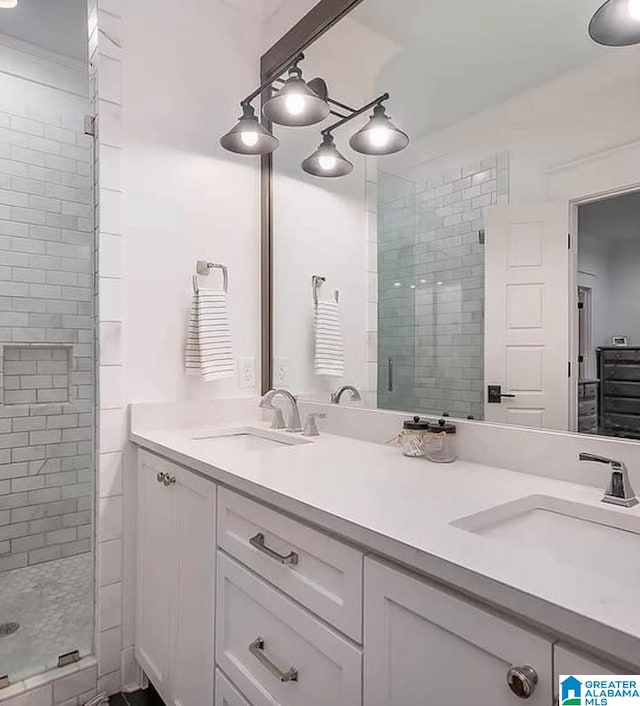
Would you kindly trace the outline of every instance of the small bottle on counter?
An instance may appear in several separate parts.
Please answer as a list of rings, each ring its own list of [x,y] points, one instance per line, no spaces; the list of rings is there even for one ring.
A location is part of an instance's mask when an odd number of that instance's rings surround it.
[[[438,463],[452,463],[457,459],[456,450],[457,430],[456,426],[443,418],[436,423],[432,423],[428,425],[428,431],[424,446],[424,454],[428,460]]]
[[[425,454],[425,448],[427,437],[429,434],[429,422],[425,420],[421,420],[419,416],[414,416],[412,420],[408,420],[403,423],[403,430],[398,436],[398,442],[401,447],[403,455],[410,457],[423,457]]]

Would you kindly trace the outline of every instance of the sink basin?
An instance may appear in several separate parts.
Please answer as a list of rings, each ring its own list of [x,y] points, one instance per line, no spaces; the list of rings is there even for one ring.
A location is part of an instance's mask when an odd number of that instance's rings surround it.
[[[618,511],[564,500],[556,497],[533,495],[454,521],[451,525],[520,549],[542,551],[562,564],[582,569],[606,573],[619,583],[637,586],[640,582],[640,562],[636,561],[640,553],[640,514],[633,510]]]
[[[259,451],[290,447],[310,443],[307,439],[283,432],[281,433],[253,427],[238,428],[221,430],[205,435],[191,437],[191,441],[196,442],[199,448],[209,447],[213,450],[223,448],[232,449],[240,451]]]

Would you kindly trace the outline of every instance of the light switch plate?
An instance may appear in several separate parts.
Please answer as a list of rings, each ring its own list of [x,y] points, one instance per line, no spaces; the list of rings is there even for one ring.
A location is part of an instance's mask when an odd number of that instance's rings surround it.
[[[251,357],[246,357],[244,358],[239,358],[238,370],[239,380],[239,385],[241,389],[254,389],[256,386],[256,369],[255,358]]]
[[[275,385],[279,387],[283,387],[287,385],[290,377],[290,368],[291,362],[290,358],[275,358],[274,361],[273,380]]]

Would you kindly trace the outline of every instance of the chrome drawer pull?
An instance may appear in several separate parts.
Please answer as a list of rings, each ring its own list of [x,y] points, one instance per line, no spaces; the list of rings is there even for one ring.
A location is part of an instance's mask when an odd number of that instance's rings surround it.
[[[249,541],[252,546],[273,559],[284,565],[298,565],[299,557],[297,553],[292,551],[286,556],[279,554],[265,545],[265,537],[263,533],[258,533],[253,537]]]
[[[258,637],[254,642],[249,645],[249,650],[264,667],[273,675],[279,679],[282,683],[298,680],[298,672],[294,667],[290,667],[286,672],[281,671],[264,653],[265,647],[265,642],[262,637]]]

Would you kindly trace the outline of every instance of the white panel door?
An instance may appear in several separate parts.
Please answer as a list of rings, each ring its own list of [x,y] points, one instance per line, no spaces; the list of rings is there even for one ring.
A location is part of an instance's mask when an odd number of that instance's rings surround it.
[[[485,327],[485,415],[486,421],[560,430],[569,430],[570,384],[568,370],[570,355],[569,339],[571,287],[569,275],[570,253],[568,240],[569,224],[569,205],[566,201],[550,203],[495,207],[487,210],[485,249],[486,296]],[[487,389],[488,385],[500,385],[503,393],[515,396],[506,397],[498,404],[488,402]]]
[[[364,706],[461,706],[467,704],[499,706],[516,706],[523,701],[507,685],[507,674],[512,667],[529,666],[536,671],[538,682],[528,700],[531,706],[550,706],[552,698],[552,645],[550,641],[516,626],[507,621],[399,570],[367,558],[365,562],[364,663]]]
[[[216,487],[214,483],[184,469],[173,467],[172,476],[177,481],[168,489],[175,494],[176,510],[176,550],[175,561],[177,565],[175,619],[172,630],[172,662],[171,677],[172,703],[176,706],[212,706],[214,690],[214,637],[215,547]]]
[[[174,558],[175,554],[175,494],[162,483],[162,475],[170,471],[170,464],[162,459],[145,452],[139,452],[137,487],[138,496],[137,515],[137,568],[136,605],[136,637],[135,644],[136,658],[164,700],[169,704],[170,694],[170,667],[173,656],[171,646],[171,627],[175,588]]]

